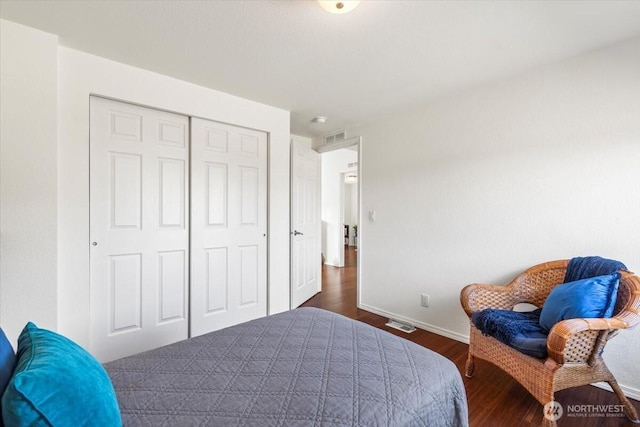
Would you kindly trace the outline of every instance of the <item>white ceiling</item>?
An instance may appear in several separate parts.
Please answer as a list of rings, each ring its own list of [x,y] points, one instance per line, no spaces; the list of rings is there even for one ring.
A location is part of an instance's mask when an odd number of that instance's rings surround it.
[[[282,108],[291,111],[291,131],[298,135],[317,136],[374,119],[391,111],[415,107],[443,94],[523,72],[534,67],[557,61],[640,35],[640,1],[386,1],[364,0],[351,14],[330,15],[314,1],[297,0],[247,1],[12,1],[1,0],[0,17],[59,35],[62,45]],[[314,115],[325,115],[329,118],[324,125],[309,123]]]

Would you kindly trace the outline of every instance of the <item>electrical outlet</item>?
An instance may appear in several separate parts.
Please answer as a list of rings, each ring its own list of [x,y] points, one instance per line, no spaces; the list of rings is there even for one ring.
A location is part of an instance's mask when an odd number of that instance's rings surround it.
[[[429,295],[427,294],[422,294],[421,297],[421,305],[425,307],[429,307]]]

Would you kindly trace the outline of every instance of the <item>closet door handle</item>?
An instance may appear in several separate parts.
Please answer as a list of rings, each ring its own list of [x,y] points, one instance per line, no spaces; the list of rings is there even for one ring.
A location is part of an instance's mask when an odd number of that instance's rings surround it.
[[[291,233],[295,236],[302,235],[304,235],[303,233],[296,230],[295,229],[293,233]]]

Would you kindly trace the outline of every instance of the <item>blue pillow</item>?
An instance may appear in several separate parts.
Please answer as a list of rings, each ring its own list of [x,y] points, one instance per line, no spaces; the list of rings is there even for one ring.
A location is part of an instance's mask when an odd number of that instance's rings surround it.
[[[612,316],[617,296],[620,274],[616,273],[609,275],[604,275],[562,284],[553,288],[543,305],[540,317],[540,325],[549,330],[557,323],[563,320],[575,318],[607,318]]]
[[[27,323],[18,340],[18,360],[15,372],[2,398],[3,416],[5,423],[12,426],[80,426],[87,425],[118,426],[122,425],[114,389],[106,372],[97,360],[74,342],[54,332],[38,328],[32,323]]]
[[[16,356],[12,346],[1,328],[0,329],[0,397],[2,396],[10,380],[14,370],[16,362]],[[1,411],[2,407],[0,403],[0,427],[4,426],[3,425]]]

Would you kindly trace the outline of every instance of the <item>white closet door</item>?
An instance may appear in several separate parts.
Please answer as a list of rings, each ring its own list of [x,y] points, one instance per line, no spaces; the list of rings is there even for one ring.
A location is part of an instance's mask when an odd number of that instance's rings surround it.
[[[188,195],[189,191],[189,121],[187,117],[91,96],[90,105],[90,222],[91,250],[90,302],[91,324],[90,351],[104,362],[181,340],[188,337],[189,227]]]
[[[232,126],[201,119],[193,118],[191,122],[192,146],[191,166],[192,170],[191,231],[191,337],[267,315],[267,266],[266,262],[267,250],[267,133]]]

